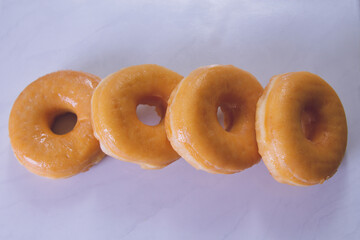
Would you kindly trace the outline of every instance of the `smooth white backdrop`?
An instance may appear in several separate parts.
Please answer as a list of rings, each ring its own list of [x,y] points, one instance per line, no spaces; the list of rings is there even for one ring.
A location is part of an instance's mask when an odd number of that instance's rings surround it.
[[[0,0],[0,205],[0,239],[291,239],[360,239],[360,58],[360,30],[359,1],[352,0],[284,1],[238,1],[234,0],[214,1],[52,1]],[[322,185],[302,188],[277,183],[269,174],[263,162],[241,173],[230,175],[215,175],[196,170],[181,159],[162,170],[146,171],[133,164],[122,162],[108,157],[89,171],[65,180],[50,180],[33,175],[20,165],[14,157],[9,143],[7,126],[10,109],[18,94],[31,82],[43,75],[61,69],[81,70],[103,77],[124,67],[145,63],[157,63],[187,76],[194,68],[210,64],[232,64],[250,72],[265,86],[271,76],[281,73],[305,70],[318,74],[330,83],[337,92],[346,110],[349,132],[348,147],[344,161],[335,176]]]

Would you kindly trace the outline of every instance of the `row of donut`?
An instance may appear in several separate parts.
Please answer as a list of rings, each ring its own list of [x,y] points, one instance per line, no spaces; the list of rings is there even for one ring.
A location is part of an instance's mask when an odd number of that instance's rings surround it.
[[[279,182],[293,185],[304,186],[322,183],[335,173],[342,160],[347,145],[347,124],[344,110],[340,100],[331,86],[318,76],[308,72],[294,72],[274,76],[264,90],[257,80],[252,74],[230,65],[213,65],[198,68],[185,77],[159,65],[145,64],[121,69],[102,80],[98,77],[88,73],[67,70],[51,73],[42,77],[28,85],[17,98],[11,110],[9,121],[9,132],[11,144],[16,157],[28,170],[38,175],[53,178],[61,178],[68,177],[87,170],[103,158],[104,153],[118,159],[139,164],[142,168],[149,169],[163,168],[181,157],[196,168],[212,173],[229,174],[239,172],[259,162],[261,157],[273,177]],[[50,128],[56,117],[70,111],[77,116],[76,126],[69,132],[60,136],[53,132]],[[148,104],[156,107],[156,111],[161,118],[160,123],[154,126],[145,125],[137,118],[136,109],[139,104]],[[224,128],[217,119],[217,109],[220,107],[224,115]]]

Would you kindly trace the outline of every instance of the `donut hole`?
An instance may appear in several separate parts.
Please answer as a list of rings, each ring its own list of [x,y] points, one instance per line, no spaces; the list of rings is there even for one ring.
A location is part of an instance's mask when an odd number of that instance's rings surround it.
[[[225,130],[224,116],[224,112],[222,111],[221,107],[218,107],[217,110],[217,118],[219,123],[224,130]]]
[[[67,112],[56,116],[51,126],[51,128],[52,132],[58,135],[63,135],[70,132],[75,126],[77,122],[77,115],[71,112]]]
[[[217,119],[220,125],[225,131],[230,132],[232,128],[234,119],[234,117],[232,109],[228,104],[223,104],[217,107]]]
[[[146,125],[152,126],[156,126],[157,125],[161,122],[165,115],[166,109],[166,104],[161,98],[157,97],[147,97],[142,99],[139,103],[136,108],[136,113],[139,120]]]
[[[301,123],[302,131],[306,139],[312,141],[315,139],[317,127],[319,119],[318,115],[314,108],[312,107],[305,107],[301,114]]]

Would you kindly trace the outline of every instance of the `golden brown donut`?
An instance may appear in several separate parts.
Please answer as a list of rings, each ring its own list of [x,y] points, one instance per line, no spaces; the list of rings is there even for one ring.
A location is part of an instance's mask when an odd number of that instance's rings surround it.
[[[246,169],[259,162],[260,158],[255,137],[255,110],[257,101],[264,90],[254,76],[247,72],[230,65],[212,65],[194,70],[188,77],[184,78],[172,94],[169,102],[169,106],[166,115],[166,129],[167,135],[174,149],[187,161],[196,168],[212,173],[230,174]],[[225,130],[219,123],[217,119],[217,110],[219,106],[224,113],[225,121]]]
[[[136,109],[139,104],[146,104],[156,106],[158,114],[164,118],[168,99],[173,90],[183,77],[175,72],[160,66],[151,64],[144,65],[134,66],[125,68],[104,78],[96,89],[92,98],[92,110],[93,124],[95,135],[99,140],[103,151],[114,158],[139,164],[142,168],[151,169],[162,168],[179,158],[179,156],[172,148],[166,136],[163,118],[157,126],[146,125],[139,120],[136,113]]]
[[[318,76],[308,72],[294,72],[274,76],[270,81],[258,102],[256,116],[256,129],[259,151],[272,176],[279,182],[293,185],[304,186],[322,183],[334,175],[344,156],[347,142],[347,126],[345,113],[340,100],[331,86]]]
[[[100,161],[104,156],[100,148],[99,143],[93,135],[91,120],[90,106],[92,93],[100,80],[98,77],[87,73],[67,70],[51,73],[40,78],[28,85],[17,98],[11,110],[9,121],[9,134],[12,147],[15,155],[21,164],[22,164],[30,171],[38,175],[51,178],[63,178],[71,176],[87,170],[92,166]],[[67,112],[71,112],[77,114],[77,122],[73,130],[63,135],[58,135],[51,131],[51,126],[57,116]]]

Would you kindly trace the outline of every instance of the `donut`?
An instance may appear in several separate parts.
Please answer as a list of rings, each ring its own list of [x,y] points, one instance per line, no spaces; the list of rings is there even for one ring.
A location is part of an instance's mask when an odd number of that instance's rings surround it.
[[[141,65],[128,67],[112,74],[103,79],[94,92],[92,99],[92,122],[96,138],[100,141],[101,148],[107,154],[117,159],[138,164],[145,169],[158,169],[164,167],[178,159],[179,155],[173,150],[166,136],[164,122],[163,118],[166,111],[168,98],[173,90],[183,77],[167,68],[152,64]],[[146,125],[139,120],[136,113],[136,109],[139,104],[144,104],[155,106],[158,114],[162,119],[157,125],[153,126]]]
[[[317,75],[307,72],[295,72],[273,76],[257,104],[256,119],[256,133],[259,150],[264,162],[271,174],[278,182],[300,186],[307,186],[322,183],[334,175],[341,162],[345,152],[347,143],[347,126],[345,113],[339,97],[329,84]]]
[[[12,148],[15,155],[19,162],[23,165],[31,172],[40,176],[51,178],[66,178],[87,170],[102,159],[104,155],[100,148],[99,143],[93,135],[91,123],[91,96],[100,79],[92,74],[81,72],[66,70],[48,74],[40,78],[33,82],[24,89],[18,97],[12,107],[9,119],[9,135]],[[77,121],[74,127],[70,132],[61,135],[54,133],[50,128],[57,117],[66,113],[74,113],[77,117]]]
[[[260,158],[258,151],[255,134],[255,111],[257,100],[261,96],[263,89],[254,76],[245,71],[230,65],[212,65],[195,69],[188,77],[184,78],[171,95],[166,115],[166,132],[172,146],[186,161],[196,168],[212,173],[230,174],[244,170],[259,162]],[[220,124],[217,118],[218,106],[222,109],[224,116],[224,129]]]

